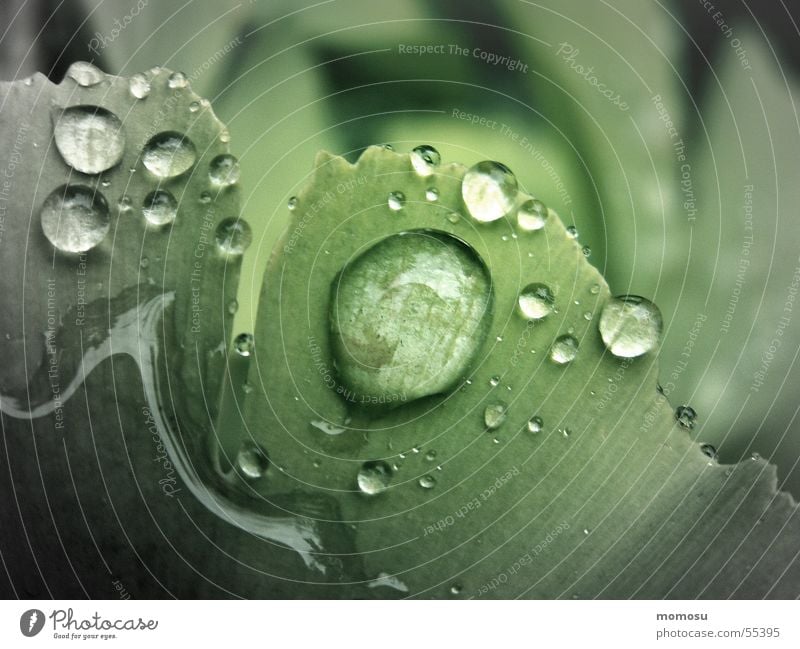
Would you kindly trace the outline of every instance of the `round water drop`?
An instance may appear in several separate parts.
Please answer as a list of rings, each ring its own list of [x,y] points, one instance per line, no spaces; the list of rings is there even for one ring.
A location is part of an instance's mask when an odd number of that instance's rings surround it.
[[[167,130],[152,137],[145,146],[142,156],[143,164],[151,173],[160,178],[172,178],[183,174],[193,166],[196,160],[196,151],[192,142],[180,133]]]
[[[200,103],[196,101],[194,101],[190,103],[189,108],[190,112],[194,113],[200,110]]]
[[[462,181],[462,197],[469,213],[474,219],[480,222],[491,222],[501,218],[512,210],[518,193],[518,185],[514,174],[506,167],[500,163],[491,161],[484,161],[476,164],[466,172]]]
[[[507,417],[508,405],[503,402],[500,401],[489,404],[484,411],[484,421],[485,425],[488,430],[495,430],[501,427]]]
[[[107,170],[121,162],[125,147],[125,139],[120,121],[113,113],[96,106],[76,106],[67,109],[60,115],[54,129],[54,138],[57,149],[65,161],[76,170],[88,174],[97,174]]]
[[[288,199],[287,206],[290,211],[292,211],[296,210],[298,204],[298,200],[297,196],[293,196]]]
[[[522,230],[529,231],[536,231],[544,228],[548,214],[547,208],[543,202],[535,198],[525,202],[518,208],[517,215],[517,223]]]
[[[412,165],[417,174],[424,177],[432,175],[435,171],[435,167],[439,165],[441,161],[441,157],[439,153],[434,147],[427,145],[421,145],[413,149],[410,155]]]
[[[261,478],[269,467],[269,458],[266,452],[258,445],[250,440],[245,440],[241,445],[237,454],[236,460],[236,464],[241,474],[250,479],[256,479]]]
[[[598,294],[601,287],[597,284],[593,284],[591,288],[590,289],[590,293],[594,295]]]
[[[642,297],[631,295],[625,295],[610,299],[603,309],[598,325],[602,340],[611,353],[619,357],[631,358],[640,356],[654,349],[660,340],[663,327],[662,315],[656,305]]]
[[[41,223],[43,231],[48,240],[60,251],[73,253],[86,252],[100,243],[106,236],[110,227],[110,217],[108,205],[102,194],[82,185],[64,185],[53,191],[44,201],[41,213]]]
[[[386,490],[389,486],[392,475],[392,469],[385,461],[370,461],[364,463],[358,473],[357,478],[357,483],[360,491],[367,495],[376,495]]]
[[[716,448],[712,445],[707,443],[700,444],[700,449],[702,453],[712,460],[716,461],[718,458],[718,453]]]
[[[436,451],[432,450],[431,450],[426,453],[425,458],[428,461],[433,461],[436,457]]]
[[[578,342],[572,335],[562,335],[555,340],[550,350],[550,359],[555,363],[559,365],[564,365],[573,361],[577,355],[578,349]]]
[[[450,593],[453,595],[457,595],[461,593],[463,588],[460,584],[456,583],[457,584],[453,584],[450,588]]]
[[[439,197],[439,190],[433,187],[427,189],[425,193],[426,199],[430,202],[436,202]]]
[[[677,421],[680,425],[688,430],[694,429],[695,422],[697,415],[696,411],[691,407],[687,405],[681,405],[676,408],[675,415]]]
[[[587,258],[591,256],[591,248],[588,246],[583,246],[582,251],[583,255]]]
[[[428,474],[423,476],[419,478],[418,483],[422,488],[427,489],[432,489],[436,484],[436,479],[432,476]]]
[[[501,380],[499,376],[495,375],[490,378],[489,383],[491,387],[496,387],[499,385],[500,381]]]
[[[249,246],[252,240],[252,233],[250,227],[246,221],[238,218],[231,217],[220,222],[217,228],[215,237],[219,250],[224,253],[234,256],[238,256],[243,254]]]
[[[448,221],[453,224],[455,224],[459,222],[461,218],[460,214],[456,212],[450,212],[447,217]]]
[[[145,75],[141,73],[136,73],[130,78],[129,85],[129,90],[134,97],[138,99],[144,99],[149,96],[151,89],[151,84]]]
[[[523,316],[529,320],[539,320],[544,318],[553,312],[555,299],[553,293],[547,285],[540,283],[531,283],[522,290],[519,296],[518,301],[519,310]]]
[[[236,314],[239,308],[239,304],[237,300],[233,299],[229,301],[227,308],[228,314],[232,315]]]
[[[405,195],[399,191],[394,191],[389,193],[388,198],[388,205],[391,210],[396,211],[403,209],[406,201]]]
[[[105,74],[99,68],[88,62],[79,61],[70,65],[66,72],[66,76],[72,79],[82,87],[90,87],[98,84],[105,79]]]
[[[218,186],[224,187],[233,185],[238,182],[240,175],[240,167],[237,158],[229,154],[221,154],[213,159],[209,165],[209,178],[212,183]]]
[[[131,211],[133,208],[132,201],[128,195],[124,195],[119,198],[117,204],[117,208],[120,213],[125,213]]]
[[[345,266],[333,283],[330,319],[332,349],[342,383],[354,393],[378,404],[397,402],[397,395],[404,395],[406,401],[444,392],[459,384],[486,336],[491,314],[491,281],[486,268],[471,248],[460,241],[443,233],[420,230],[390,236],[370,248]]]
[[[543,419],[538,416],[534,416],[527,422],[527,430],[531,433],[537,434],[541,432],[543,428]]]
[[[566,232],[569,238],[576,239],[579,235],[577,228],[573,225],[571,225],[566,228]]]
[[[156,190],[147,195],[144,201],[143,208],[143,214],[148,223],[154,226],[159,227],[172,223],[175,219],[177,215],[177,201],[171,193],[165,190]]]
[[[211,194],[208,192],[202,192],[199,197],[199,202],[203,204],[207,204],[211,202],[212,198]]]
[[[254,339],[251,333],[239,333],[234,340],[234,350],[241,356],[248,357],[253,353],[254,347]]]
[[[188,86],[188,81],[186,77],[182,72],[176,71],[171,74],[168,79],[168,84],[169,88],[174,89],[179,89],[184,88]]]

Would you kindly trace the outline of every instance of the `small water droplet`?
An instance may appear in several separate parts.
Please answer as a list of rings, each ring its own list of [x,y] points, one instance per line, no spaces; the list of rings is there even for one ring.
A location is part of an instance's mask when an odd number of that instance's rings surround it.
[[[360,491],[367,495],[376,495],[386,490],[389,486],[392,475],[392,469],[386,462],[380,460],[365,462],[359,471],[357,477],[357,483]]]
[[[236,458],[236,464],[241,474],[250,479],[257,479],[262,477],[269,467],[269,458],[266,452],[258,445],[250,440],[245,440],[241,445]]]
[[[383,148],[390,151],[394,151],[394,146],[388,143],[386,143],[382,145]]]
[[[65,161],[76,170],[88,174],[97,174],[107,170],[121,162],[125,147],[125,139],[120,121],[112,112],[96,106],[74,106],[63,111],[54,127],[54,138],[57,149]]]
[[[230,137],[230,132],[226,129],[222,129],[224,130],[220,131],[219,138],[220,142],[225,143],[229,143],[231,138]]]
[[[298,198],[297,196],[293,196],[288,199],[287,206],[290,211],[292,211],[296,210],[298,203]]]
[[[168,79],[168,84],[169,88],[174,89],[179,89],[184,88],[188,86],[188,81],[185,75],[181,71],[176,71],[171,74]]]
[[[433,488],[436,484],[436,479],[432,476],[428,474],[423,476],[419,478],[418,483],[422,488],[429,489]]]
[[[233,315],[238,311],[239,305],[238,301],[235,299],[233,299],[228,302],[227,310],[230,315]]]
[[[132,210],[132,200],[126,195],[122,195],[119,199],[117,203],[117,208],[120,213],[124,213],[128,212]]]
[[[547,208],[543,202],[537,199],[532,199],[525,202],[518,208],[517,217],[517,223],[522,230],[529,231],[536,231],[541,229],[545,226],[548,213]]]
[[[145,269],[149,266],[149,259],[146,257],[142,257],[140,260],[140,268]]]
[[[461,584],[455,583],[450,588],[450,593],[453,595],[458,595],[462,592],[462,588]]]
[[[529,320],[540,320],[552,313],[555,300],[553,293],[547,285],[540,283],[531,283],[522,290],[519,296],[518,301],[519,310],[523,316]]]
[[[500,381],[501,380],[499,376],[495,375],[490,378],[489,382],[490,386],[495,387],[499,385]]]
[[[569,238],[576,239],[579,235],[577,228],[573,225],[571,225],[566,228],[566,232]]]
[[[624,295],[610,299],[603,309],[598,325],[602,340],[611,353],[619,357],[631,358],[640,356],[654,349],[660,340],[663,327],[662,315],[656,305],[642,297],[631,295]]]
[[[151,90],[151,84],[143,73],[136,73],[129,79],[129,90],[134,97],[138,99],[143,99],[147,98]]]
[[[250,228],[246,221],[238,218],[231,217],[221,221],[217,228],[216,235],[216,240],[219,250],[224,253],[229,255],[238,256],[243,254],[249,246],[252,240],[252,233]]]
[[[541,417],[537,416],[533,416],[527,423],[527,430],[532,433],[537,434],[541,432],[543,428],[543,421]]]
[[[189,104],[189,111],[192,113],[196,113],[200,108],[200,103],[196,101],[194,101]]]
[[[578,342],[572,335],[562,335],[555,340],[550,350],[550,359],[558,365],[564,365],[569,363],[574,360],[577,355],[578,349]]]
[[[240,166],[237,158],[229,154],[222,154],[215,157],[209,164],[209,180],[215,185],[224,187],[233,185],[238,182],[240,175]]]
[[[598,294],[601,287],[597,284],[593,284],[591,288],[590,289],[590,293],[594,295]]]
[[[242,384],[242,390],[244,394],[249,394],[253,392],[254,390],[253,385],[246,381]]]
[[[406,201],[405,195],[399,191],[391,191],[388,196],[388,205],[391,210],[396,211],[403,209]]]
[[[593,315],[591,311],[586,311],[583,316],[586,321],[591,321]]]
[[[478,222],[490,222],[501,218],[512,210],[518,193],[518,185],[514,174],[505,166],[500,163],[491,161],[484,161],[476,164],[465,173],[462,183],[462,196],[469,213]]]
[[[508,405],[501,401],[497,401],[488,405],[484,411],[484,421],[485,425],[488,430],[495,430],[502,426],[507,417]]]
[[[413,149],[410,155],[411,162],[414,169],[419,176],[426,177],[431,175],[435,172],[435,167],[439,165],[441,161],[441,157],[439,153],[434,147],[427,145],[421,145]]]
[[[175,219],[177,215],[177,201],[171,193],[165,190],[157,190],[152,192],[145,198],[143,206],[143,214],[148,223],[154,226],[159,227],[172,223]]]
[[[105,74],[99,68],[88,62],[79,61],[70,65],[66,72],[66,76],[72,79],[82,87],[90,87],[98,84],[105,79]]]
[[[584,528],[583,531],[584,535],[588,536],[590,532],[591,531],[587,528]]]
[[[252,334],[244,332],[236,336],[234,340],[234,349],[240,356],[249,357],[252,353],[254,349],[254,339]]]
[[[142,155],[143,164],[151,173],[160,178],[171,178],[183,174],[193,166],[196,160],[196,151],[193,143],[186,137],[177,132],[167,131],[158,134],[152,137],[145,146]]]
[[[691,407],[687,405],[681,405],[676,408],[675,414],[676,420],[680,425],[688,430],[694,429],[695,422],[697,415],[696,411]]]
[[[716,461],[718,458],[718,453],[716,448],[712,445],[707,443],[700,444],[700,449],[703,454],[712,460]]]
[[[571,434],[572,431],[568,428],[564,427],[559,429],[560,434],[565,438],[568,438]]]
[[[433,461],[436,457],[436,452],[435,450],[431,450],[426,453],[425,458],[428,461]]]
[[[203,204],[207,204],[211,202],[212,198],[211,194],[205,191],[200,194],[199,198],[199,202]]]
[[[99,192],[82,185],[63,185],[52,192],[44,201],[40,215],[43,232],[52,245],[64,252],[76,253],[88,251],[98,245],[106,236],[110,227],[110,217],[108,205],[103,195]]]
[[[453,224],[454,224],[458,223],[461,219],[461,217],[459,213],[455,212],[450,212],[447,217],[448,221]]]
[[[583,246],[582,251],[583,255],[587,258],[591,256],[591,248],[588,246]]]
[[[426,190],[425,195],[426,199],[430,202],[436,202],[439,197],[439,190],[434,187],[431,187]]]
[[[33,82],[33,78],[32,77],[28,77],[23,80],[25,86],[32,86]]]

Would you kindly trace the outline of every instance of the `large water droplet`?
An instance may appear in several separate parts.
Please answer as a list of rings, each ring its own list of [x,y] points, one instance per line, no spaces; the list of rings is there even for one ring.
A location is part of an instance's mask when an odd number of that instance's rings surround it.
[[[110,216],[107,202],[101,193],[82,185],[64,185],[53,191],[44,201],[41,213],[41,224],[44,233],[53,246],[62,251],[74,253],[85,252],[99,244],[106,236],[110,227]]]
[[[555,340],[550,350],[550,359],[557,364],[564,365],[573,361],[577,354],[578,350],[578,342],[572,335],[562,335]]]
[[[541,229],[545,226],[548,213],[547,208],[543,202],[537,199],[531,199],[522,204],[518,209],[517,216],[517,221],[520,228],[526,231],[536,231]]]
[[[469,213],[475,220],[482,222],[490,222],[501,218],[512,210],[518,193],[518,185],[514,174],[506,167],[500,163],[491,161],[484,161],[476,164],[465,173],[462,183],[462,197]]]
[[[182,174],[191,168],[196,160],[196,151],[194,145],[189,139],[177,132],[168,131],[160,133],[152,137],[145,146],[142,156],[143,164],[151,173],[161,178],[171,178]]]
[[[404,207],[406,200],[405,196],[402,192],[398,191],[391,191],[388,196],[388,205],[391,210],[396,211],[400,211]]]
[[[421,145],[413,149],[410,155],[412,165],[418,175],[425,177],[432,175],[435,171],[435,167],[439,165],[441,161],[441,157],[439,153],[434,147],[427,145]]]
[[[520,311],[524,317],[530,320],[539,320],[549,315],[553,311],[555,299],[553,293],[547,285],[540,283],[531,283],[522,290],[518,299],[518,303]]]
[[[57,149],[66,162],[76,170],[88,174],[98,174],[111,168],[121,161],[125,146],[125,139],[120,121],[113,113],[96,106],[76,106],[67,109],[60,115],[54,129],[54,138]]]
[[[72,79],[81,86],[86,87],[90,87],[98,84],[105,79],[105,74],[99,68],[88,62],[79,61],[70,65],[66,72],[66,76]]]
[[[611,353],[616,356],[629,358],[641,356],[655,348],[660,339],[663,326],[662,316],[656,305],[642,297],[631,295],[625,295],[610,299],[603,309],[599,322],[599,330],[604,343]]]
[[[148,223],[154,226],[159,227],[166,225],[173,222],[177,215],[177,201],[169,191],[163,190],[156,190],[147,195],[143,204],[143,214]]]
[[[361,492],[368,495],[376,495],[386,490],[389,486],[392,475],[392,469],[385,461],[370,461],[364,463],[358,473],[357,478],[357,483]]]
[[[532,433],[536,434],[540,432],[543,428],[543,421],[541,417],[537,416],[533,416],[527,423],[527,430]]]
[[[687,405],[682,405],[676,408],[675,416],[678,423],[683,427],[689,430],[693,429],[697,415],[696,411],[691,407]]]
[[[503,402],[500,401],[488,404],[484,411],[484,421],[485,425],[488,430],[495,430],[501,427],[507,417],[508,405]]]
[[[212,183],[218,186],[224,187],[233,185],[238,182],[240,175],[240,168],[238,160],[233,155],[227,154],[221,154],[213,159],[209,166],[209,178]]]
[[[231,217],[220,222],[216,232],[216,240],[219,250],[224,253],[234,256],[238,256],[243,254],[249,246],[252,240],[252,233],[250,227],[246,221],[238,218]]]
[[[151,84],[145,75],[141,73],[136,73],[130,78],[129,87],[131,94],[138,99],[143,99],[147,98],[151,90]]]
[[[236,465],[244,476],[250,479],[260,479],[269,467],[269,458],[266,452],[258,445],[250,440],[246,440],[241,445],[236,458]]]
[[[431,231],[416,231],[390,236],[369,249],[346,266],[333,285],[331,312],[331,341],[341,380],[353,393],[369,397],[372,402],[395,404],[446,391],[461,380],[486,335],[491,306],[491,283],[485,266],[470,248],[453,237]]]

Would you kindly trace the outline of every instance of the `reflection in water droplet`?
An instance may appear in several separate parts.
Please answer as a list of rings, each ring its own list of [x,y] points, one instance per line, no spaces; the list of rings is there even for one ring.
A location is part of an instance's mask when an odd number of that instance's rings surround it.
[[[501,378],[497,375],[495,375],[490,378],[489,383],[491,387],[495,387],[499,385]]]
[[[390,236],[367,250],[345,266],[333,283],[330,316],[331,340],[341,382],[355,394],[369,399],[369,403],[390,404],[448,391],[462,379],[486,335],[491,309],[491,283],[486,268],[471,248],[458,240],[445,234],[427,231],[415,231]]]
[[[234,341],[234,349],[240,356],[249,357],[254,349],[254,339],[252,334],[244,332],[237,335]]]
[[[569,238],[576,239],[579,235],[576,226],[572,225],[571,225],[566,228],[566,232]]]
[[[433,187],[427,189],[425,194],[426,198],[429,202],[436,202],[439,197],[439,190]]]
[[[288,201],[287,206],[290,211],[294,211],[296,209],[298,202],[298,198],[295,196],[291,196]]]
[[[169,88],[173,89],[177,89],[184,88],[188,86],[188,81],[186,77],[182,72],[176,71],[171,74],[168,79],[168,84]]]
[[[92,64],[87,62],[79,61],[70,65],[66,72],[66,76],[72,79],[81,86],[86,87],[90,87],[96,85],[105,79],[105,75],[102,71]]]
[[[152,137],[145,146],[142,155],[142,160],[145,167],[156,176],[162,178],[171,178],[182,174],[191,168],[196,160],[196,151],[194,145],[189,139],[177,132],[167,131],[158,134]]]
[[[533,416],[527,423],[527,430],[530,432],[535,434],[540,432],[543,428],[543,421],[541,417],[537,416]]]
[[[364,463],[358,473],[357,478],[358,487],[361,492],[367,495],[376,495],[386,490],[389,486],[392,475],[392,469],[385,461],[369,461]]]
[[[427,145],[421,145],[413,149],[410,155],[412,165],[418,175],[425,177],[432,175],[435,171],[435,167],[439,165],[441,161],[441,157],[439,153],[434,147]]]
[[[506,403],[499,401],[489,404],[484,411],[484,421],[485,425],[488,430],[496,430],[506,421],[508,407]]]
[[[96,106],[77,106],[66,109],[60,116],[54,128],[54,138],[57,149],[66,162],[75,169],[85,174],[97,174],[107,170],[120,162],[125,148],[125,139],[120,121],[113,113]]]
[[[591,256],[591,248],[588,246],[583,246],[582,251],[583,255],[587,258]]]
[[[526,231],[536,231],[544,228],[548,214],[547,208],[543,202],[537,199],[531,199],[522,204],[518,209],[517,216],[517,221],[520,228]]]
[[[110,217],[108,205],[102,194],[82,185],[64,185],[53,191],[44,201],[40,216],[43,232],[53,246],[62,251],[72,253],[85,252],[95,247],[106,237],[110,227]]]
[[[129,87],[131,94],[138,99],[146,99],[151,90],[151,84],[143,73],[136,73],[130,78]]]
[[[402,192],[398,191],[394,191],[389,193],[388,198],[388,205],[391,210],[395,211],[399,211],[404,207],[406,200],[405,196]]]
[[[712,445],[707,443],[700,444],[700,449],[702,453],[712,460],[716,461],[718,458],[718,453],[716,448]]]
[[[269,467],[269,459],[267,453],[260,446],[249,440],[245,440],[241,445],[236,458],[236,464],[241,474],[250,479],[256,479],[261,478]]]
[[[602,340],[611,353],[619,357],[631,358],[640,356],[654,349],[660,340],[663,327],[662,315],[656,305],[642,297],[631,295],[625,295],[611,298],[604,307],[598,325]]]
[[[514,174],[506,167],[500,163],[491,161],[484,161],[476,164],[465,173],[462,183],[462,197],[470,215],[479,222],[490,222],[501,218],[511,211],[518,193],[518,185]]]
[[[539,320],[544,318],[553,312],[555,299],[553,293],[547,285],[539,283],[531,283],[522,290],[518,299],[518,303],[520,311],[524,317],[530,320]]]
[[[177,201],[171,193],[165,190],[156,190],[147,195],[144,201],[143,208],[143,214],[148,223],[154,226],[159,227],[172,223],[175,219],[177,215]]]
[[[220,186],[231,186],[238,182],[240,175],[240,167],[237,158],[229,154],[222,154],[215,157],[209,165],[209,180],[214,184]]]
[[[216,240],[219,250],[224,253],[234,256],[238,256],[243,254],[249,246],[252,240],[252,232],[247,222],[241,219],[232,217],[222,221],[218,226],[216,233]]]
[[[555,340],[550,350],[550,359],[557,364],[564,365],[573,361],[577,354],[578,350],[578,342],[572,335],[562,335]]]
[[[696,411],[691,407],[687,405],[682,405],[676,408],[675,415],[677,422],[683,427],[689,430],[693,429],[697,415]]]
[[[436,480],[433,476],[429,475],[425,475],[418,479],[418,483],[422,488],[429,489],[433,488],[436,484]]]

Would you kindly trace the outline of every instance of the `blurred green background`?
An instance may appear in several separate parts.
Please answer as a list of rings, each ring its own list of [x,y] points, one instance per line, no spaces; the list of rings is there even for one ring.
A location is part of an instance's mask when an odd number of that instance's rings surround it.
[[[231,130],[233,150],[242,162],[243,214],[252,226],[255,239],[243,266],[237,329],[251,330],[264,267],[288,219],[287,201],[308,179],[316,151],[325,148],[353,160],[368,144],[387,143],[404,152],[421,143],[433,144],[447,161],[501,160],[515,172],[522,186],[554,208],[592,250],[590,261],[606,275],[614,293],[636,293],[653,299],[664,313],[665,331],[661,353],[661,380],[673,404],[689,403],[700,413],[693,435],[719,448],[721,462],[733,462],[757,452],[777,463],[784,488],[800,495],[800,423],[796,422],[800,317],[793,303],[800,264],[800,227],[796,215],[800,189],[800,119],[797,113],[799,39],[795,16],[783,4],[754,7],[728,0],[671,2],[558,0],[476,2],[400,0],[391,3],[339,0],[316,2],[205,0],[70,0],[61,3],[5,0],[1,8],[0,73],[4,79],[21,78],[39,69],[58,81],[71,61],[88,59],[111,73],[127,75],[159,64],[183,71]]]

